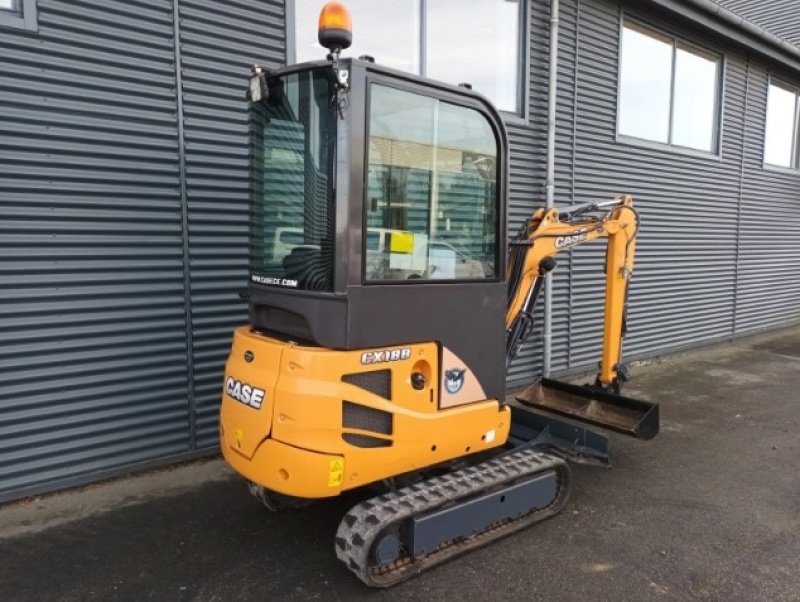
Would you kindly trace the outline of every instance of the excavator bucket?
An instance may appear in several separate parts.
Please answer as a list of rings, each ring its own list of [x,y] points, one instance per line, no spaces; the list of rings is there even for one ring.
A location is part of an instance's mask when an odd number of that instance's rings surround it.
[[[515,398],[521,403],[551,413],[567,417],[574,420],[645,440],[653,439],[659,430],[659,405],[608,392],[597,387],[576,385],[543,378],[528,387]]]

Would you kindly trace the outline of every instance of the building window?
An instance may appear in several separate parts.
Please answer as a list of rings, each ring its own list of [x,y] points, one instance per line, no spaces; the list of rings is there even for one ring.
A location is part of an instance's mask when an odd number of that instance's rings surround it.
[[[769,85],[767,106],[764,155],[764,163],[775,166],[791,168],[797,168],[799,163],[798,154],[798,89],[772,81]]]
[[[621,46],[618,119],[618,134],[625,136],[708,152],[716,152],[718,145],[718,134],[721,60],[720,56],[636,24],[624,23]]]
[[[37,18],[37,0],[0,0],[0,28],[6,27],[34,31],[38,31]]]
[[[462,0],[396,0],[390,3],[371,0],[348,0],[347,5],[353,20],[353,46],[344,53],[350,56],[371,55],[380,64],[455,84],[466,82],[485,95],[502,111],[521,113],[522,93],[522,3],[518,0],[472,0],[467,9]],[[295,50],[297,63],[324,58],[325,52],[317,42],[317,15],[327,0],[295,0]]]

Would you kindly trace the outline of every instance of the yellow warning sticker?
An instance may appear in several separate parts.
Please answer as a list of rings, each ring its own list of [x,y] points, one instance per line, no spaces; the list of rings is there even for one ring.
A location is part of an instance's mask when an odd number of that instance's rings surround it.
[[[393,253],[412,254],[414,247],[414,234],[411,232],[402,232],[396,231],[391,233],[390,244],[390,252]]]
[[[344,466],[344,460],[341,458],[331,459],[329,463],[329,478],[328,483],[329,487],[338,487],[343,484]]]

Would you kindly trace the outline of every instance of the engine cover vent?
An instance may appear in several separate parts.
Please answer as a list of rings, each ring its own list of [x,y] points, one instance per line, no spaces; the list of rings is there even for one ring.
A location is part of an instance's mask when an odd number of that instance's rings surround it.
[[[367,448],[390,447],[393,443],[389,440],[383,439],[366,435],[351,433],[343,433],[342,438],[344,441],[356,447]]]
[[[358,387],[389,400],[391,400],[391,370],[387,369],[372,371],[342,375],[342,381]]]
[[[342,412],[342,427],[366,430],[385,435],[391,435],[393,432],[393,413],[387,412],[371,408],[358,404],[347,401],[343,401]]]

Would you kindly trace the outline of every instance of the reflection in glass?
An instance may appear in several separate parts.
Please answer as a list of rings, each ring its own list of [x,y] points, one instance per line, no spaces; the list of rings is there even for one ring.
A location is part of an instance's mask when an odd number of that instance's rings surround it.
[[[268,78],[269,94],[265,101],[250,103],[250,224],[250,268],[252,280],[264,284],[275,284],[309,290],[332,290],[333,242],[333,224],[332,195],[330,177],[337,122],[330,100],[333,88],[332,76],[328,68]]]
[[[793,150],[796,127],[796,103],[797,93],[781,86],[771,83],[769,87],[767,107],[766,127],[764,157],[764,162],[773,165],[785,167],[792,167],[794,163]]]
[[[342,56],[356,57],[366,54],[374,57],[379,64],[414,73],[419,72],[420,25],[418,0],[394,0],[390,2],[378,2],[374,0],[347,0],[346,5],[351,14],[353,27],[353,45],[343,52]],[[318,15],[328,0],[295,0],[296,60],[300,62],[324,59],[328,51],[317,42]]]
[[[519,28],[520,2],[504,0],[473,0],[467,3],[462,0],[428,0],[426,4],[427,10],[426,54],[427,58],[426,76],[453,84],[465,82],[470,83],[474,89],[486,95],[500,110],[519,112],[518,80],[520,71],[519,56]]]
[[[622,37],[621,73],[619,120],[619,133],[625,135],[666,143],[669,142],[670,96],[673,48],[671,42],[657,38],[626,25]]]
[[[718,60],[710,58],[699,51],[678,47],[675,59],[675,71],[672,144],[712,152],[714,148],[714,141],[718,74]]]
[[[491,278],[495,276],[497,248],[496,179],[497,142],[493,131],[484,117],[474,110],[442,102],[437,99],[374,84],[370,94],[369,149],[366,203],[365,270],[366,280],[399,280],[416,279],[439,280]]]
[[[343,56],[357,57],[366,54],[373,56],[379,64],[454,84],[470,83],[476,91],[483,93],[501,110],[520,112],[520,76],[521,64],[520,21],[521,7],[520,0],[471,0],[467,4],[461,0],[396,0],[392,2],[369,0],[349,0],[346,5],[352,14],[354,46],[343,52]],[[296,62],[324,59],[326,52],[317,41],[317,16],[327,0],[295,0]],[[419,62],[423,43],[426,57],[424,68]],[[426,33],[425,41],[420,39],[424,20]],[[424,5],[425,15],[419,14]]]

